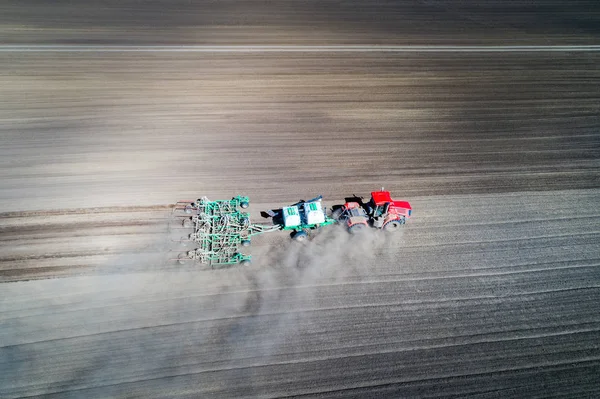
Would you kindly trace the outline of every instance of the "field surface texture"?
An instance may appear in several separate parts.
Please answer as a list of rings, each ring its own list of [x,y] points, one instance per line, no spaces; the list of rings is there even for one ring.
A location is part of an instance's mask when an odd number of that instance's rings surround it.
[[[0,398],[421,397],[529,398],[600,397],[600,7],[594,1],[460,1],[151,1],[55,2],[7,0],[0,5]],[[172,259],[189,248],[175,241],[184,234],[170,207],[178,199],[250,197],[252,218],[261,222],[260,212],[321,194],[329,207],[354,194],[364,196],[382,187],[414,205],[413,219],[395,235],[372,231],[352,236],[336,225],[322,230],[306,243],[294,243],[282,231],[259,236],[245,252],[253,256],[252,266],[214,270],[195,264],[177,265]]]

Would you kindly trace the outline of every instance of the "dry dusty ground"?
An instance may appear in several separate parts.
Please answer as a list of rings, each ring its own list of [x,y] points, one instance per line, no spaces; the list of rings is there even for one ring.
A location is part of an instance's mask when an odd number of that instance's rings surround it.
[[[0,397],[252,397],[295,396],[364,397],[596,397],[600,396],[600,210],[600,53],[369,54],[12,53],[0,53]],[[0,27],[5,43],[279,43],[378,43],[597,44],[599,13],[591,2],[570,2],[567,8],[551,2],[447,6],[438,1],[347,3],[270,3],[278,12],[264,12],[267,2],[207,2],[149,3],[141,12],[133,2],[105,2],[74,8],[64,1],[47,8],[42,1],[6,2],[0,7]],[[381,185],[414,204],[414,218],[398,236],[370,233],[354,238],[332,227],[302,246],[290,242],[285,234],[274,233],[254,240],[251,267],[213,270],[168,261],[184,248],[171,241],[180,233],[170,221],[170,204],[184,198],[251,196],[253,213],[322,193],[330,206],[351,194],[366,195]]]
[[[320,193],[334,200],[354,193],[364,195],[384,185],[398,196],[413,196],[589,188],[598,188],[600,141],[598,134],[600,82],[600,53],[564,53],[422,54],[253,54],[125,53],[7,54],[0,58],[0,112],[2,137],[0,208],[6,211],[168,204],[180,198],[224,197],[247,192],[256,203],[283,203]]]
[[[593,396],[598,393],[600,320],[597,309],[600,292],[598,247],[600,191],[594,189],[521,194],[440,196],[413,198],[417,216],[398,237],[376,234],[354,237],[331,227],[306,245],[295,245],[278,233],[254,241],[255,262],[250,268],[200,271],[164,260],[167,219],[164,211],[48,216],[39,225],[32,217],[10,218],[3,221],[29,221],[42,227],[27,239],[3,241],[2,252],[20,260],[2,262],[3,268],[14,264],[18,270],[3,270],[3,280],[73,275],[79,276],[3,284],[2,322],[2,397],[17,397],[56,393],[58,397],[132,397],[279,396],[322,393],[328,396],[404,395],[546,396],[552,392],[573,396]],[[120,226],[92,222],[96,219],[123,222]],[[44,256],[27,258],[24,251]],[[85,220],[89,227],[76,227]]]
[[[513,0],[509,2],[498,0],[463,0],[457,3],[440,0],[344,0],[306,0],[300,1],[238,0],[106,0],[74,3],[68,0],[56,0],[50,3],[44,0],[4,0],[0,6],[0,41],[9,44],[35,43],[52,44],[265,44],[565,44],[596,44],[600,30],[598,23],[600,12],[596,0],[571,0],[567,2],[552,0]]]

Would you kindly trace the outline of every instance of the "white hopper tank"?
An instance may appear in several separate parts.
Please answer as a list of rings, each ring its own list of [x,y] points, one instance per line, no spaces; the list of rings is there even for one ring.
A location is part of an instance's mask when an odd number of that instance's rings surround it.
[[[309,225],[320,224],[325,222],[325,215],[323,211],[322,205],[320,200],[318,201],[314,201],[302,204],[305,218],[305,223]]]
[[[283,214],[284,227],[295,227],[301,225],[301,220],[299,210],[297,206],[291,206],[282,208]]]

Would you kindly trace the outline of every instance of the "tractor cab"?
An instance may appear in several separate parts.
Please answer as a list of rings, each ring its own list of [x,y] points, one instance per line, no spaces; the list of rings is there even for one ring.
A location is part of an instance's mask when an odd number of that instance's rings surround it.
[[[387,213],[386,204],[389,204],[392,200],[389,191],[385,191],[377,191],[371,192],[371,198],[367,205],[370,213],[372,217],[378,217],[385,213]]]
[[[396,201],[392,199],[389,191],[382,190],[371,192],[371,198],[367,205],[368,213],[374,218],[382,216],[386,216],[389,214],[395,214],[403,216],[407,218],[411,216],[412,208],[409,202],[405,201]]]

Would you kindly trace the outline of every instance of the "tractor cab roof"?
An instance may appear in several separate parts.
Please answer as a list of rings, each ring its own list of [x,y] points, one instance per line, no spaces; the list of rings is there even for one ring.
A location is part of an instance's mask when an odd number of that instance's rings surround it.
[[[409,210],[413,209],[412,208],[409,202],[405,201],[398,201],[392,200],[391,196],[389,191],[376,191],[371,193],[372,200],[376,206],[381,206],[385,204],[385,203],[389,203],[393,206],[397,208],[403,208]]]
[[[389,191],[374,191],[376,192],[371,192],[371,196],[372,200],[375,204],[377,206],[384,204],[388,202],[392,202],[391,196]]]

